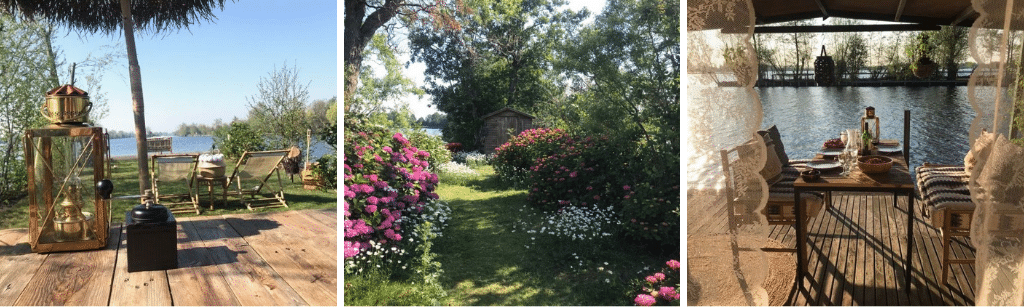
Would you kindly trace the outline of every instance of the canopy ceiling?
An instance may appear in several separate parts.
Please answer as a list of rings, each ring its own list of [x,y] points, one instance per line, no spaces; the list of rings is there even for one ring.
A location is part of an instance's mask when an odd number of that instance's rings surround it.
[[[953,25],[970,27],[979,14],[973,10],[970,0],[809,0],[752,0],[756,19],[756,25],[760,25],[805,19],[837,17],[865,20],[912,23],[924,27],[935,27],[943,25]]]

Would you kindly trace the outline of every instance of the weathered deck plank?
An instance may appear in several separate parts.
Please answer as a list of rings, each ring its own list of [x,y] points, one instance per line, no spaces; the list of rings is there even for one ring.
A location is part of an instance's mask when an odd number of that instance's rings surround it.
[[[301,285],[295,288],[310,305],[337,305],[337,265],[336,248],[326,248],[317,244],[314,238],[324,234],[298,225],[291,225],[275,220],[279,218],[285,221],[291,219],[286,216],[275,216],[270,220],[261,220],[260,215],[245,215],[226,219],[238,232],[249,234],[247,241],[260,256],[273,266],[280,276],[290,284]],[[270,233],[266,230],[282,227],[281,231]]]
[[[166,271],[148,271],[128,273],[127,270],[114,270],[114,275],[109,305],[114,306],[167,306],[172,304],[169,285]],[[116,267],[127,268],[127,245],[125,228],[115,227],[120,229],[119,233],[120,237],[110,237],[109,239],[119,241]]]
[[[261,214],[253,214],[216,217],[191,217],[178,219],[178,251],[179,269],[127,273],[126,246],[120,225],[111,226],[108,246],[102,250],[40,254],[32,253],[28,245],[27,229],[0,229],[0,305],[307,305],[337,305],[337,277],[336,230],[335,213],[328,210],[300,210]]]
[[[119,240],[108,240],[106,248],[97,250],[74,252],[65,252],[49,253],[14,305],[77,305],[84,306],[107,305],[109,301],[116,256]],[[119,227],[112,227],[108,229],[110,238],[119,237]]]
[[[33,275],[23,273],[37,270],[47,255],[32,253],[29,243],[28,229],[10,229],[8,230],[0,230],[0,262],[0,305],[5,306],[14,305],[19,296],[31,280]]]
[[[808,223],[811,278],[803,282],[808,292],[794,294],[788,302],[794,305],[974,305],[974,265],[954,265],[951,270],[948,286],[941,284],[941,235],[918,210],[914,224],[914,243],[913,272],[904,272],[907,247],[906,230],[907,199],[903,196],[898,198],[894,206],[892,194],[870,193],[834,193],[832,205]],[[794,242],[792,227],[788,225],[771,226],[770,237],[790,245]],[[973,252],[967,239],[953,243],[953,254],[959,257],[973,257]],[[908,297],[905,291],[904,274],[913,274],[912,291]]]
[[[205,244],[207,253],[214,261],[227,282],[232,288],[232,292],[240,305],[306,305],[306,303],[291,286],[282,279],[255,251],[224,219],[215,219],[192,219],[193,225]]]

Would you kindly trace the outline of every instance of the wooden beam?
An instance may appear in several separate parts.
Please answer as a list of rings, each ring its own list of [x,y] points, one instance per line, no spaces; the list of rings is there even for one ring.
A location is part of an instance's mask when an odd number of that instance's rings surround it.
[[[964,21],[969,17],[975,15],[977,15],[977,13],[973,8],[973,6],[968,5],[949,25],[953,26],[957,26],[958,25]],[[968,25],[966,26],[970,26],[972,25]]]
[[[815,0],[815,2],[821,11],[823,15],[823,20],[827,19],[830,15],[828,11],[824,5],[821,0]]]
[[[904,24],[887,25],[874,24],[876,25],[838,25],[816,26],[759,26],[754,28],[754,33],[817,33],[840,32],[872,32],[895,31],[928,31],[939,30],[940,26],[934,25]],[[721,30],[725,33],[746,33],[749,28],[743,27],[738,28],[729,28]]]
[[[904,8],[905,8],[906,0],[901,0],[897,8],[897,9],[894,20],[896,22],[900,22]]]

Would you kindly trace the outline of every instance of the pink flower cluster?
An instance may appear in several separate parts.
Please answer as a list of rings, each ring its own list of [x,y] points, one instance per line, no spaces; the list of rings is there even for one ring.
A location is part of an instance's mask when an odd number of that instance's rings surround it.
[[[425,203],[439,197],[434,191],[438,183],[437,175],[426,171],[430,164],[424,159],[429,157],[429,153],[416,148],[400,133],[393,134],[382,129],[371,129],[354,133],[346,133],[344,188],[344,235],[345,239],[344,252],[345,258],[355,257],[371,246],[370,242],[387,246],[394,246],[400,244],[403,237],[401,233],[403,217],[403,212],[420,212]]]
[[[663,269],[662,272],[657,272],[645,277],[646,284],[641,292],[635,296],[634,303],[639,306],[652,306],[661,302],[669,304],[680,299],[680,295],[677,289],[679,285],[679,261],[673,259],[666,262],[667,269]]]
[[[567,204],[586,206],[602,202],[616,204],[618,199],[632,195],[629,185],[624,185],[622,190],[608,189],[615,179],[608,175],[612,164],[608,159],[604,149],[610,145],[606,138],[585,137],[578,140],[571,138],[561,144],[558,151],[554,154],[538,158],[531,167],[529,193],[528,200],[537,205],[544,208],[558,208]]]

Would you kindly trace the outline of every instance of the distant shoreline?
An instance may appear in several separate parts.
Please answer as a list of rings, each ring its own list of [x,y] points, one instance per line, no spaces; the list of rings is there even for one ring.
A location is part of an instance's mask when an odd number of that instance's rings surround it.
[[[110,157],[110,160],[115,162],[120,161],[124,161],[137,160],[137,155],[124,155],[122,156],[114,156]],[[149,153],[149,157],[152,157],[153,155],[164,154],[202,154],[206,152],[166,152],[164,153]]]

